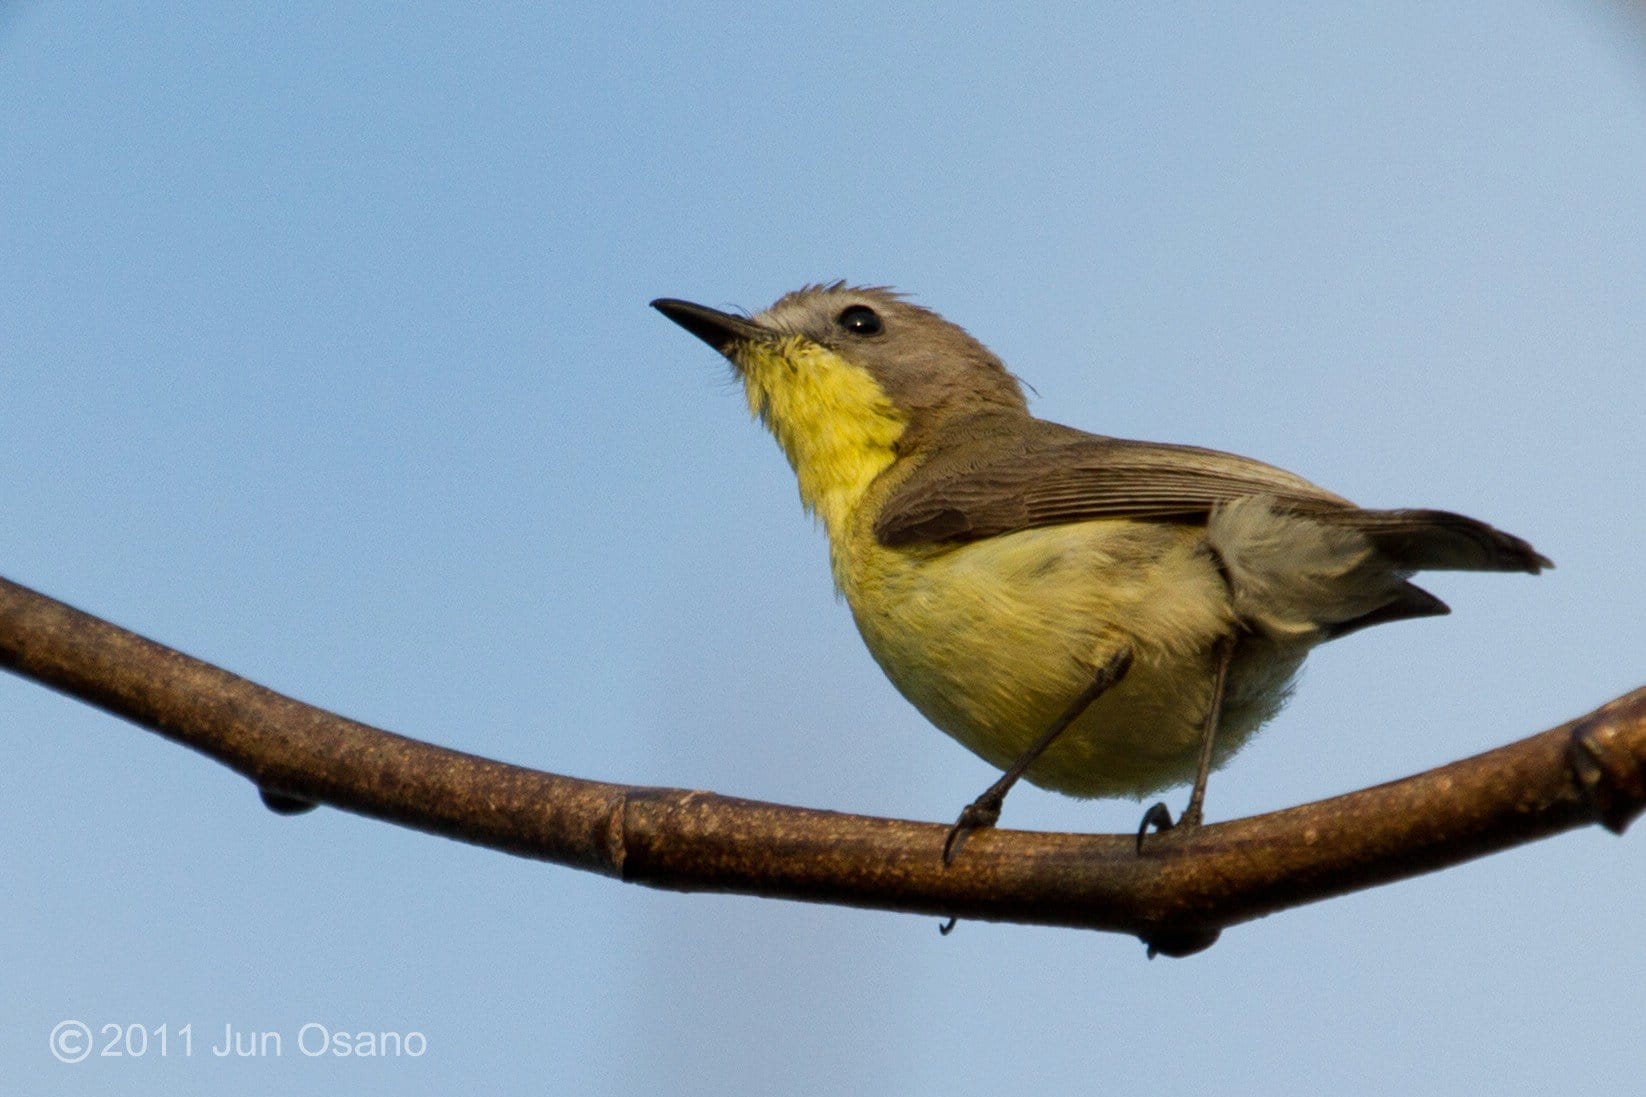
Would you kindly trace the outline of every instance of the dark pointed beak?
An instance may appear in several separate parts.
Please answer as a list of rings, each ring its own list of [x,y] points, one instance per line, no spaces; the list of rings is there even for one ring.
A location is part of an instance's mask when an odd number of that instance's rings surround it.
[[[773,339],[777,333],[746,318],[723,312],[701,305],[677,299],[661,298],[650,302],[652,307],[724,355],[733,343],[740,341],[763,341]]]

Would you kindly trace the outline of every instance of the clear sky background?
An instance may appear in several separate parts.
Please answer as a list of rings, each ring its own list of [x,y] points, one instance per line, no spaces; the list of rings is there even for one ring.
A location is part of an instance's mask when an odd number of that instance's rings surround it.
[[[1646,36],[1626,8],[1597,3],[1078,6],[762,5],[38,3],[0,10],[0,574],[309,701],[411,736],[561,773],[947,822],[993,773],[924,722],[882,679],[829,586],[824,537],[800,512],[791,474],[710,351],[645,306],[660,294],[756,309],[808,280],[890,282],[968,327],[1036,388],[1039,414],[1105,433],[1218,446],[1279,463],[1368,505],[1445,506],[1526,536],[1559,564],[1545,576],[1430,576],[1454,615],[1373,630],[1317,652],[1292,706],[1210,786],[1213,819],[1278,808],[1407,774],[1547,728],[1646,681]],[[0,676],[0,1088],[10,1094],[541,1091],[559,1094],[1387,1094],[1621,1092],[1646,1075],[1646,835],[1584,831],[1440,874],[1240,926],[1194,959],[1149,961],[1130,937],[973,923],[942,939],[934,919],[741,898],[657,893],[324,810],[293,820],[265,812],[247,782],[172,744],[24,681]],[[57,1063],[46,1039],[60,1020],[195,1028],[195,1056]],[[308,1023],[426,1034],[426,1054],[397,1061],[306,1060],[293,1042]],[[1139,805],[1077,802],[1024,786],[1005,810],[1010,827],[1127,831]],[[283,1058],[225,1062],[205,1052],[227,1024],[285,1034]]]

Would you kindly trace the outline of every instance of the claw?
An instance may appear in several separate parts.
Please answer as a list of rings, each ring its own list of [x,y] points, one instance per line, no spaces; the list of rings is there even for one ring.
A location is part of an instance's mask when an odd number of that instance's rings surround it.
[[[1157,802],[1144,813],[1139,825],[1136,838],[1136,853],[1142,855],[1144,841],[1152,826],[1157,833],[1163,833],[1173,828],[1174,824],[1169,808],[1164,802]]]
[[[967,806],[960,814],[956,822],[947,833],[942,850],[942,860],[945,867],[952,864],[967,836],[974,830],[992,828],[997,823],[1001,809],[1000,803],[990,803],[986,794]]]

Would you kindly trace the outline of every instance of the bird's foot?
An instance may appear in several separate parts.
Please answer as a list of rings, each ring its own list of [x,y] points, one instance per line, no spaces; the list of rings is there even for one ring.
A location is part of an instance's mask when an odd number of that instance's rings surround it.
[[[1136,837],[1136,851],[1140,856],[1143,851],[1145,839],[1150,832],[1161,833],[1176,829],[1194,829],[1202,824],[1202,810],[1199,803],[1192,801],[1181,819],[1174,822],[1170,810],[1164,802],[1157,802],[1145,812],[1140,822]]]
[[[1000,815],[1004,796],[993,797],[987,792],[964,809],[946,835],[942,851],[942,861],[945,866],[952,864],[966,838],[975,830],[995,827]]]

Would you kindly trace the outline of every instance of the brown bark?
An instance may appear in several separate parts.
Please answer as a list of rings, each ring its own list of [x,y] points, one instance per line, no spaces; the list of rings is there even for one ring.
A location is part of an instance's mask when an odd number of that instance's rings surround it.
[[[1646,806],[1646,686],[1550,731],[1412,777],[1279,812],[1151,837],[1140,855],[1133,835],[1083,835],[990,830],[972,834],[953,866],[939,857],[948,825],[867,817],[742,800],[689,790],[622,786],[530,770],[395,735],[309,706],[0,578],[0,666],[143,726],[216,759],[254,781],[277,810],[312,801],[499,850],[670,889],[732,892],[965,918],[1060,925],[1134,933],[1165,953],[1184,954],[1209,945],[1222,927],[1327,897],[1405,878],[1597,821],[1618,833]]]

